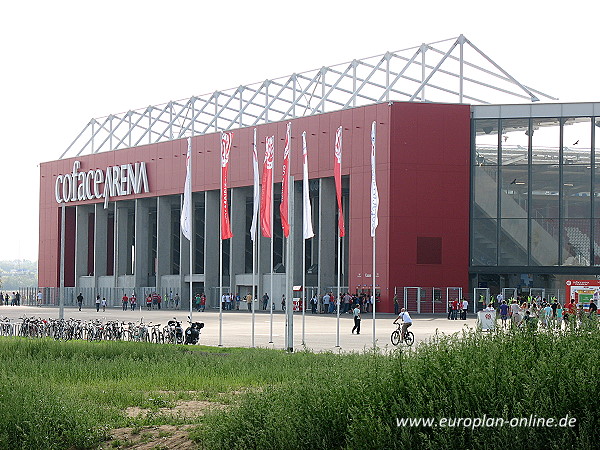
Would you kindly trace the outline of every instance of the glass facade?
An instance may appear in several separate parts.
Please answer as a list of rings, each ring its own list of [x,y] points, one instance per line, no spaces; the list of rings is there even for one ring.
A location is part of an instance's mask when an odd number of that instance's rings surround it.
[[[472,122],[472,160],[471,181],[472,189],[470,266],[472,273],[515,273],[518,279],[520,273],[553,274],[572,273],[593,274],[592,267],[600,265],[600,167],[596,163],[600,149],[600,137],[596,131],[600,125],[600,116],[563,116],[536,117],[533,113],[526,118],[499,113],[497,118],[479,118],[475,113]]]

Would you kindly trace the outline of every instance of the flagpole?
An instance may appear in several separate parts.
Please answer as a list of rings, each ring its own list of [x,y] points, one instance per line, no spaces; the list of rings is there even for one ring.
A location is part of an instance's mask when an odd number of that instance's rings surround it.
[[[272,344],[273,342],[273,275],[274,277],[273,269],[273,265],[274,261],[273,259],[274,243],[273,245],[274,237],[274,228],[273,224],[274,220],[274,178],[272,175],[271,180],[271,212],[270,229],[271,233],[270,248],[270,293],[269,297],[270,301],[269,303],[270,313],[270,324],[269,343]],[[273,170],[274,168],[274,150],[273,152]]]
[[[376,268],[376,229],[378,225],[378,213],[379,199],[376,181],[376,122],[373,120],[371,128],[371,196],[371,215],[370,221],[371,229],[371,234],[373,243],[372,278],[372,295],[371,299],[372,303],[372,332],[373,348],[376,349],[376,279],[377,275]]]
[[[376,283],[376,238],[374,234],[373,239],[373,250],[372,273],[372,279],[373,283],[372,296],[372,316],[373,322],[372,326],[373,340],[373,348],[376,349],[376,322],[375,318],[376,308],[376,297],[375,293]]]
[[[192,279],[193,269],[193,219],[191,215],[193,209],[193,201],[192,197],[193,193],[192,176],[192,159],[193,153],[191,150],[191,137],[188,137],[188,145],[190,150],[189,155],[189,170],[190,182],[188,211],[190,224],[189,249],[189,294],[190,298],[189,313],[190,327],[192,322],[193,308],[193,283]]]
[[[336,347],[340,347],[340,287],[341,265],[341,237],[338,231],[338,253],[337,260],[338,258],[337,289],[337,317],[336,322],[337,320],[336,337]]]
[[[306,269],[305,265],[306,255],[306,241],[303,235],[302,244],[302,345],[305,346],[305,323],[306,301]]]
[[[252,278],[251,309],[252,313],[251,328],[251,345],[253,349],[255,346],[255,304],[254,300],[255,296],[256,272],[257,245],[258,233],[258,227],[255,226],[252,237],[253,247],[253,267]],[[253,133],[253,170],[256,169],[255,165],[257,164],[256,160],[257,156],[256,149],[256,127]],[[256,221],[256,217],[257,211],[255,203],[256,199],[256,192],[253,193],[253,222]],[[254,189],[256,191],[257,188],[255,184]],[[256,174],[254,174],[254,178],[256,179]]]
[[[222,347],[222,316],[223,284],[222,262],[222,258],[223,238],[222,240],[223,216],[222,212],[223,204],[222,200],[223,180],[223,148],[222,150],[223,142],[223,134],[221,131],[220,138],[220,163],[220,186],[219,201],[220,205],[219,218],[219,296],[218,300],[219,304],[219,342],[218,346]]]

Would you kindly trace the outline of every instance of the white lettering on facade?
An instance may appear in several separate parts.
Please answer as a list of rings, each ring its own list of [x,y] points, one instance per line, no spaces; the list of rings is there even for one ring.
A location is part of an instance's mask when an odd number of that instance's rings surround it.
[[[137,162],[133,164],[127,164],[107,167],[105,171],[98,169],[80,172],[81,165],[80,161],[75,161],[71,173],[57,175],[54,190],[56,203],[89,200],[122,196],[150,192],[145,162]]]

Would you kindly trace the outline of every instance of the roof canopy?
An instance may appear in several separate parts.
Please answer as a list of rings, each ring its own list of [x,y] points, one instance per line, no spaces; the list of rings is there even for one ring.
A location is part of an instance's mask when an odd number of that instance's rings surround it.
[[[538,101],[540,96],[552,101],[557,99],[521,84],[461,34],[459,37],[322,68],[262,82],[179,100],[91,120],[59,158],[78,156],[83,153],[94,153],[177,139],[187,136],[209,133],[285,120],[386,101],[486,104],[508,102]]]

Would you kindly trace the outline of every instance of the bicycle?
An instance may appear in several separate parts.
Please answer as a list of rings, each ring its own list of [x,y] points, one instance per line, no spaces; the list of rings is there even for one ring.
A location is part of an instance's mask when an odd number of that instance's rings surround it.
[[[400,338],[401,329],[403,324],[398,322],[397,329],[391,333],[391,343],[395,346],[399,345],[401,341]],[[404,335],[404,339],[402,340],[407,346],[411,346],[414,342],[414,334],[410,331],[407,330]]]

